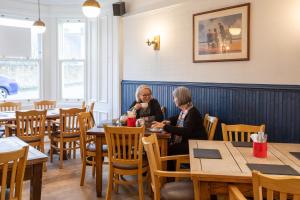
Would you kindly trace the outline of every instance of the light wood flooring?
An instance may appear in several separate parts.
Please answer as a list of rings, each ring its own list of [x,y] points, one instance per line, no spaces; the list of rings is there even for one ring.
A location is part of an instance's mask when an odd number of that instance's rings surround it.
[[[103,176],[103,180],[102,197],[97,199],[96,195],[96,191],[95,178],[92,177],[92,167],[88,166],[87,167],[85,182],[85,186],[80,186],[81,164],[79,149],[77,152],[77,159],[71,159],[64,162],[64,169],[59,169],[59,164],[58,155],[54,155],[53,162],[52,164],[48,159],[47,166],[47,172],[44,172],[43,178],[42,195],[42,200],[84,200],[105,199],[107,183],[108,171],[108,165],[104,163]],[[114,191],[112,194],[112,199],[115,200],[119,199],[126,200],[131,200],[138,199],[138,191],[137,187],[133,186],[124,186],[120,185],[118,195]],[[29,199],[30,184],[27,180],[24,185],[23,192],[23,199],[25,200]],[[152,199],[150,198],[146,185],[144,186],[145,200]],[[46,144],[46,152],[48,152],[49,144]]]

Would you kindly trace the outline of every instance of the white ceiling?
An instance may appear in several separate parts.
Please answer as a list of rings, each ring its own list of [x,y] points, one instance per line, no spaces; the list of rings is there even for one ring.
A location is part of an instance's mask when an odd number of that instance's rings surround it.
[[[70,5],[79,4],[83,3],[84,0],[40,0],[40,3],[46,5]],[[17,1],[32,3],[36,3],[39,1],[37,0],[19,0]]]

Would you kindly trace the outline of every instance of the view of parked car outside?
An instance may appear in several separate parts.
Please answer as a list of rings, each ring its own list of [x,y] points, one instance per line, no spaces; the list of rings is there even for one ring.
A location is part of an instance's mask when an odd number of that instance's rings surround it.
[[[5,76],[1,75],[0,76],[0,99],[6,99],[8,95],[18,94],[19,86],[17,82],[13,79],[11,79]]]

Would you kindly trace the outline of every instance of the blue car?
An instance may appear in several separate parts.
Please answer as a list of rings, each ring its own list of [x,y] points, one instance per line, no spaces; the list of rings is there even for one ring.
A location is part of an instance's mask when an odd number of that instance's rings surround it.
[[[8,94],[9,95],[10,95],[18,93],[19,87],[16,81],[12,79],[8,78],[4,76],[0,76],[0,99],[6,99]]]

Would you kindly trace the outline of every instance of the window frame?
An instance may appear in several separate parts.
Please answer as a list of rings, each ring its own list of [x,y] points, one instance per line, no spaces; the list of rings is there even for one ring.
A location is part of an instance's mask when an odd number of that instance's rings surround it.
[[[87,71],[87,23],[85,19],[83,18],[71,18],[73,19],[68,18],[64,18],[62,19],[58,19],[57,22],[56,26],[57,38],[57,64],[58,71],[57,75],[58,79],[57,90],[56,90],[59,101],[65,103],[74,103],[83,101],[86,99],[87,89],[87,77],[86,79]],[[76,58],[68,59],[61,59],[60,53],[59,49],[62,47],[62,43],[61,38],[63,38],[62,24],[67,22],[74,23],[84,23],[85,27],[84,29],[85,33],[84,38],[85,43],[84,47],[85,57],[84,59],[74,59]],[[83,87],[84,89],[83,94],[84,94],[82,99],[78,98],[63,98],[63,93],[62,95],[63,89],[63,84],[62,86],[63,80],[63,63],[65,62],[83,62],[84,71],[83,78]]]

